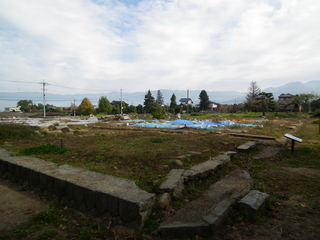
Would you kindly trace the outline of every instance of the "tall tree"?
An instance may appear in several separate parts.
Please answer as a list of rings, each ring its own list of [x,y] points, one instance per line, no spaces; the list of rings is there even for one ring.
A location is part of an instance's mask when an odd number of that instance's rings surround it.
[[[199,97],[200,103],[200,110],[208,110],[209,106],[209,96],[208,96],[206,91],[204,90],[203,89],[200,93]]]
[[[156,102],[159,106],[163,106],[164,104],[164,99],[162,94],[160,90],[158,90],[157,95]]]
[[[112,106],[106,96],[101,96],[98,103],[98,108],[100,113],[104,113],[108,114],[111,113],[112,109]]]
[[[248,92],[246,98],[248,101],[251,100],[255,100],[256,96],[257,98],[261,91],[261,90],[259,86],[258,87],[257,83],[252,81],[250,84],[250,86],[248,88]]]
[[[155,104],[155,100],[150,90],[149,89],[146,95],[145,94],[144,104],[144,108],[147,113],[151,113],[152,104],[153,105]]]
[[[265,116],[265,112],[272,111],[276,110],[275,109],[275,103],[273,95],[273,93],[260,92],[260,93],[256,98],[259,102],[261,106],[263,114],[263,116]]]
[[[177,106],[176,97],[174,93],[173,93],[171,98],[170,101],[171,99],[170,108],[175,108]]]
[[[21,101],[17,102],[17,107],[21,106],[20,107],[20,110],[24,112],[30,112],[33,104],[34,103],[30,100],[19,100]]]
[[[84,98],[79,106],[77,110],[77,115],[89,115],[93,113],[94,112],[94,108],[92,104],[89,100],[88,98]]]

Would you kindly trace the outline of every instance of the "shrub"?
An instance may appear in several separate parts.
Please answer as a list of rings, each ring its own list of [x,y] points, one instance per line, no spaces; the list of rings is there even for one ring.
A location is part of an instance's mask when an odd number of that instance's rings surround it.
[[[69,152],[71,150],[66,149],[63,149],[55,145],[50,144],[47,144],[43,145],[35,147],[31,147],[23,149],[19,152],[22,154],[29,155],[48,154],[61,154]]]

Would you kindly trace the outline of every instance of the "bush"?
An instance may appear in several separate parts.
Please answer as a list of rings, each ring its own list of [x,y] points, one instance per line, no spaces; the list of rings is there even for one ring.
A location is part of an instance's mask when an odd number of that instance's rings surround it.
[[[315,120],[314,119],[313,124],[319,124],[320,120],[318,119],[319,120]]]
[[[23,149],[19,152],[22,154],[29,155],[48,154],[62,154],[67,153],[71,150],[65,149],[63,149],[55,145],[50,144],[47,144],[43,145],[35,147],[31,147]]]

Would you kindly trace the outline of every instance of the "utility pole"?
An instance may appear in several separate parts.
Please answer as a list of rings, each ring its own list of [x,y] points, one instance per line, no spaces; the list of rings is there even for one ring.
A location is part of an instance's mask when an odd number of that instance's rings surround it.
[[[49,84],[45,82],[44,83],[44,79],[43,82],[38,83],[43,85],[43,107],[44,117],[46,117],[46,107],[45,92],[45,86]]]
[[[75,117],[76,107],[75,102],[76,100],[74,98],[74,115]]]
[[[188,105],[189,99],[189,89],[187,89],[187,113],[188,115],[188,110],[189,106],[188,108],[189,103]]]
[[[120,89],[120,106],[121,104],[120,109],[121,117],[123,113],[122,106],[122,89]]]

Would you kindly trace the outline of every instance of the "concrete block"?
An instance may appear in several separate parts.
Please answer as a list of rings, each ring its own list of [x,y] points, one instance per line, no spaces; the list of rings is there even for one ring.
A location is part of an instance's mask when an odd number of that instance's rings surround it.
[[[248,142],[247,142],[241,145],[237,148],[239,151],[247,151],[255,147],[257,144],[255,141],[250,141]]]
[[[172,169],[168,175],[167,179],[159,186],[160,190],[170,193],[173,193],[174,197],[178,197],[181,193],[183,189],[184,185],[183,186],[184,179],[182,175],[183,174],[185,170],[183,169]]]
[[[251,210],[258,211],[259,209],[265,202],[269,197],[269,195],[265,193],[263,193],[257,190],[252,190],[243,198],[239,201],[240,208],[248,209]]]

